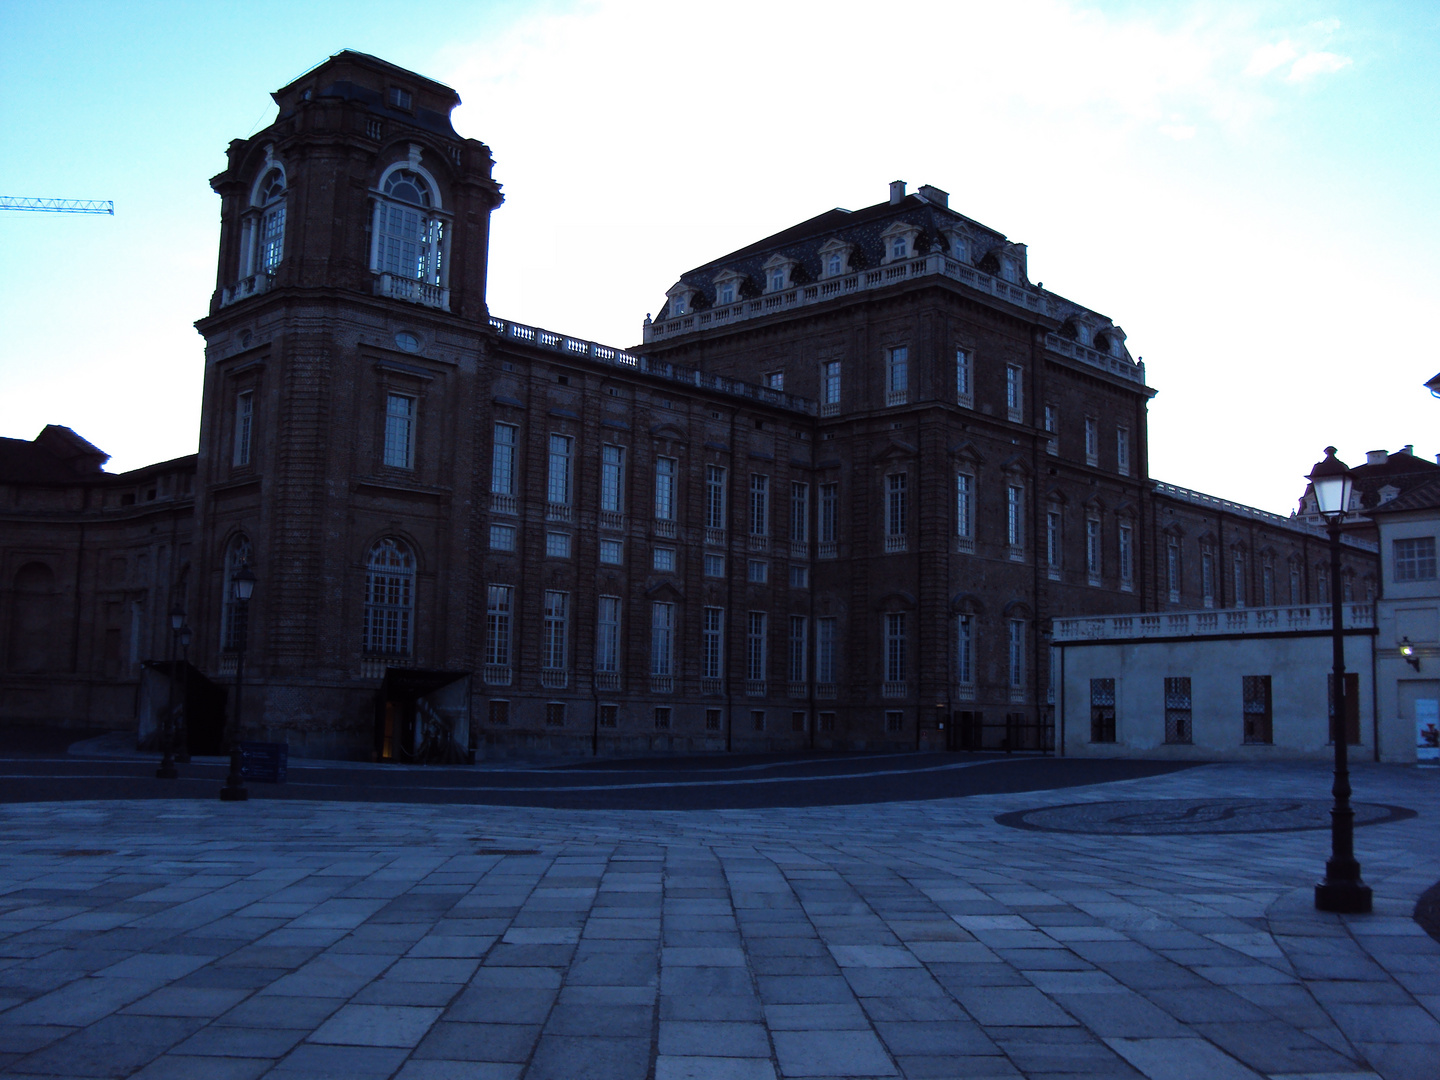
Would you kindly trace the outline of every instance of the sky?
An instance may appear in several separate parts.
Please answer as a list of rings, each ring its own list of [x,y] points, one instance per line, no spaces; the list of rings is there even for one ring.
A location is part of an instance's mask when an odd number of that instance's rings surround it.
[[[892,179],[947,189],[951,207],[1029,246],[1030,279],[1116,320],[1148,369],[1152,477],[1287,514],[1327,443],[1351,464],[1406,443],[1433,460],[1440,406],[1421,385],[1440,370],[1435,311],[1439,294],[1440,4],[1384,2],[1132,2],[915,0],[903,6],[735,0],[714,4],[595,0],[545,3],[213,2],[173,3],[0,0],[0,195],[114,199],[116,216],[0,213],[0,436],[33,438],[46,423],[66,424],[111,454],[114,472],[195,452],[204,345],[194,328],[214,289],[219,200],[208,188],[230,139],[252,135],[274,119],[270,93],[344,47],[372,53],[457,88],[456,130],[490,145],[507,201],[493,216],[488,304],[495,315],[624,348],[640,342],[642,323],[683,271],[838,205],[852,210],[886,200]]]

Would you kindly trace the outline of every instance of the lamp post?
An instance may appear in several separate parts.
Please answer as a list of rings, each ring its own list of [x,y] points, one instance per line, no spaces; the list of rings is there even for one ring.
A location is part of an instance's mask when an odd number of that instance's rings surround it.
[[[238,606],[233,635],[227,647],[237,655],[235,686],[235,710],[229,727],[230,757],[230,769],[224,786],[219,793],[222,801],[242,801],[248,799],[248,790],[244,787],[241,776],[240,729],[244,662],[248,633],[248,605],[256,583],[256,577],[247,562],[243,562],[231,579],[232,600]]]
[[[174,779],[179,777],[173,759],[176,667],[176,658],[178,639],[185,620],[185,612],[177,599],[170,612],[170,619],[172,631],[170,650],[166,712],[161,734],[163,750],[162,762],[156,772],[157,778]]]
[[[1319,512],[1326,519],[1330,550],[1330,594],[1332,613],[1333,699],[1331,733],[1334,752],[1333,806],[1331,812],[1332,854],[1327,862],[1325,879],[1315,885],[1315,905],[1318,910],[1342,913],[1364,913],[1372,910],[1372,891],[1361,879],[1360,866],[1353,853],[1353,811],[1350,805],[1351,789],[1348,772],[1348,736],[1346,714],[1342,595],[1341,588],[1341,522],[1349,506],[1353,479],[1346,465],[1335,457],[1335,447],[1326,447],[1326,457],[1314,466],[1307,479],[1311,482]]]
[[[191,760],[188,747],[189,670],[188,659],[188,650],[193,634],[188,624],[182,623],[178,635],[181,652],[181,667],[183,674],[180,715],[184,722],[180,727],[179,752],[175,755],[178,762],[187,763]]]

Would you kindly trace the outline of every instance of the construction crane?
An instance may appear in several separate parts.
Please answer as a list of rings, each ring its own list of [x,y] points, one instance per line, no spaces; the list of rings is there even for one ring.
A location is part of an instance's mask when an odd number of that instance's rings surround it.
[[[114,215],[114,201],[65,199],[57,198],[37,198],[6,196],[0,196],[0,210]]]

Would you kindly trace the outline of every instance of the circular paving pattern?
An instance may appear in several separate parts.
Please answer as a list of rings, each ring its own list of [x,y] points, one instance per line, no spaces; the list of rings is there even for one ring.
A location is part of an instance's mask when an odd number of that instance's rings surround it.
[[[1103,835],[1145,835],[1247,833],[1329,829],[1331,802],[1327,800],[1301,800],[1217,798],[1201,799],[1134,800],[1081,803],[1038,808],[998,815],[995,820],[1005,826],[1039,831]],[[1378,804],[1354,803],[1356,826],[1378,824],[1416,816],[1413,810]]]

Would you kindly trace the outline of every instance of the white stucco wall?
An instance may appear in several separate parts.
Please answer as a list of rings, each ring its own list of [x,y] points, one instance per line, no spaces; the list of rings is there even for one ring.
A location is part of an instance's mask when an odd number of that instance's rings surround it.
[[[1216,760],[1332,759],[1328,733],[1328,678],[1332,665],[1331,638],[1327,635],[1297,637],[1275,634],[1233,639],[1195,637],[1181,640],[1066,644],[1056,662],[1062,698],[1057,703],[1057,740],[1067,757],[1134,757]],[[1351,747],[1352,759],[1374,760],[1377,734],[1373,670],[1373,634],[1346,634],[1345,666],[1359,676],[1360,745]],[[1272,681],[1272,744],[1245,744],[1242,676],[1269,675]],[[1190,676],[1192,696],[1192,744],[1165,744],[1164,679],[1173,676]],[[1090,679],[1116,679],[1116,742],[1090,743]],[[1380,758],[1387,761],[1414,761],[1414,729],[1393,716],[1378,725]]]

